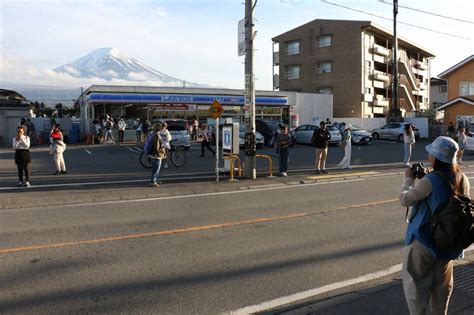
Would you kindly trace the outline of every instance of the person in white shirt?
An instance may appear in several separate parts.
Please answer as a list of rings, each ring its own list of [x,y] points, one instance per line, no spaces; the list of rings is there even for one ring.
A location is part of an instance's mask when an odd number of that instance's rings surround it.
[[[167,123],[165,122],[162,123],[162,128],[160,132],[160,135],[163,142],[163,144],[166,149],[167,156],[169,156],[168,151],[172,149],[171,148],[170,142],[172,141],[172,137],[168,129],[167,128]],[[168,168],[168,163],[166,159],[165,159],[163,163],[163,168]]]
[[[211,132],[206,124],[204,124],[203,127],[202,134],[203,138],[201,144],[201,153],[200,157],[204,157],[204,153],[205,149],[206,147],[215,157],[216,153],[210,146],[210,143],[212,139],[212,135]]]
[[[13,139],[13,149],[15,149],[15,163],[17,166],[19,182],[18,187],[30,187],[30,176],[29,165],[31,162],[31,157],[29,149],[30,147],[30,138],[26,135],[26,131],[24,127],[18,127],[16,136]],[[23,180],[23,173],[25,176],[25,180]]]
[[[124,135],[126,127],[126,123],[123,117],[122,116],[118,123],[119,141],[119,143],[123,143],[124,141]]]
[[[407,123],[409,124],[405,124],[405,129],[403,133],[404,145],[404,165],[409,167],[411,166],[409,162],[411,158],[412,152],[413,147],[415,143],[415,137],[413,129],[411,124]]]
[[[458,141],[457,142],[459,146],[459,148],[457,158],[458,164],[462,164],[462,160],[464,152],[467,146],[467,141],[466,134],[464,126],[460,126],[458,129],[457,136]]]

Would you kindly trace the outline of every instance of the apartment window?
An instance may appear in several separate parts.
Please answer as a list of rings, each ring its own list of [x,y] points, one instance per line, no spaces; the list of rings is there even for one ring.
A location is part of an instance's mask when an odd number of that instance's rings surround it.
[[[330,62],[322,62],[317,64],[317,73],[325,73],[332,72],[332,63]]]
[[[288,80],[292,80],[301,78],[300,77],[300,66],[298,65],[291,65],[285,67],[286,71],[285,72],[285,78]]]
[[[474,95],[474,82],[460,82],[460,96],[467,96]]]
[[[286,55],[296,55],[300,53],[300,41],[291,41],[293,42],[288,42],[286,48]]]
[[[318,94],[332,94],[332,88],[328,87],[322,87],[324,88],[320,88],[317,90]]]
[[[439,89],[439,93],[446,93],[447,91],[447,87],[445,86],[440,86]]]
[[[325,35],[321,36],[318,36],[316,42],[316,46],[319,47],[326,47],[331,46],[332,42],[331,37],[331,35]]]

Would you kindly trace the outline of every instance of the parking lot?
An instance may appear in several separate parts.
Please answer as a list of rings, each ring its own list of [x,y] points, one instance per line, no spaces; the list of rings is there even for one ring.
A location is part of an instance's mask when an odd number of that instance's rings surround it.
[[[125,184],[130,185],[145,185],[150,172],[139,164],[139,156],[141,152],[141,147],[131,143],[118,145],[70,145],[64,154],[67,166],[68,174],[62,175],[53,175],[55,170],[52,157],[48,154],[49,150],[47,146],[37,147],[32,147],[31,182],[36,186],[70,185],[89,183],[95,185]],[[160,177],[164,181],[180,181],[212,179],[215,175],[215,158],[207,151],[205,157],[199,157],[201,150],[200,143],[194,142],[186,153],[187,161],[183,167],[178,168],[171,165],[167,168],[162,168]],[[403,159],[403,143],[392,141],[379,140],[367,145],[352,145],[352,165],[367,165],[393,163],[400,163]],[[297,144],[290,149],[289,174],[298,171],[305,171],[310,172],[314,167],[314,148],[309,145]],[[14,152],[7,148],[1,148],[0,153],[1,162],[0,171],[3,179],[0,184],[0,188],[6,189],[17,185],[16,167],[13,160]],[[336,145],[331,145],[328,150],[327,169],[335,168],[343,156],[343,150]],[[428,144],[429,140],[421,139],[415,145],[412,161],[425,161],[427,157],[424,147]],[[273,148],[263,147],[257,150],[257,154],[265,154],[272,157],[274,176],[278,173],[278,159]],[[260,177],[268,174],[268,159],[257,159],[257,171]],[[467,152],[465,156],[466,161],[473,157],[473,153]],[[243,163],[246,159],[241,147],[240,156]],[[227,175],[223,174],[222,179],[226,179]],[[224,166],[221,158],[220,165]]]

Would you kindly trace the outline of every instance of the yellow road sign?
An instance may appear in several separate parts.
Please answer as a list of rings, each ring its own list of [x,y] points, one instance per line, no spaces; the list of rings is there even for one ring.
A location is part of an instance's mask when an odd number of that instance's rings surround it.
[[[223,106],[216,100],[214,100],[214,101],[210,107],[209,110],[212,115],[214,119],[216,119],[220,117],[224,111]]]

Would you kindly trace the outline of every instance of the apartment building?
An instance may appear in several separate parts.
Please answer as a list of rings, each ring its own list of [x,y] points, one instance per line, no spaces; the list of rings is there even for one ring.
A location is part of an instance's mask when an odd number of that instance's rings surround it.
[[[431,78],[430,81],[430,100],[431,108],[435,109],[445,103],[446,103],[447,99],[447,81],[442,79],[436,78]]]
[[[471,55],[448,69],[439,75],[440,78],[447,81],[447,102],[437,108],[437,110],[444,110],[445,123],[447,126],[450,122],[461,123],[473,130],[474,125],[474,55]]]
[[[317,19],[273,38],[274,88],[284,91],[294,91],[312,93],[333,94],[334,117],[385,117],[391,107],[392,53],[392,32],[369,21],[329,20]],[[429,109],[429,94],[430,60],[435,55],[408,40],[398,37],[399,103],[397,107],[404,113]]]

